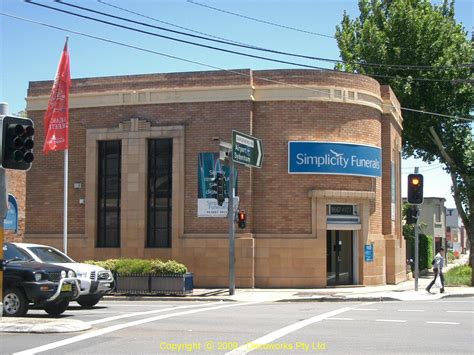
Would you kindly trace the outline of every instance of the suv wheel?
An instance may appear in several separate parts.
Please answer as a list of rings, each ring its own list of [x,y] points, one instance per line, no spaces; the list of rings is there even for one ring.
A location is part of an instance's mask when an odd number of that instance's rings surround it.
[[[87,295],[83,296],[80,296],[77,301],[78,304],[85,308],[91,308],[97,304],[100,300],[103,297],[100,295]]]
[[[28,311],[28,301],[24,295],[23,292],[16,288],[7,288],[4,293],[3,302],[3,315],[9,317],[21,317],[25,315]]]
[[[53,302],[46,303],[44,306],[44,310],[50,315],[54,316],[58,316],[63,313],[65,312],[69,305],[69,301],[68,299],[64,299],[64,300]]]

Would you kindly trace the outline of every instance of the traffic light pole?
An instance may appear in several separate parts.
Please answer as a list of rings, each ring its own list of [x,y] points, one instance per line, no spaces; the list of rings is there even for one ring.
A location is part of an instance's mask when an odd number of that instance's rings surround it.
[[[419,267],[419,209],[417,205],[416,208],[416,214],[415,235],[415,291],[418,291],[418,287]]]
[[[3,251],[4,235],[4,219],[6,216],[8,210],[7,197],[6,179],[5,170],[2,168],[0,168],[0,210],[2,210],[2,213],[0,213],[0,320],[3,313],[3,277],[4,255]],[[8,108],[8,104],[4,103],[0,103],[0,115],[7,115]]]
[[[418,291],[418,287],[419,267],[419,210],[418,205],[415,205],[416,209],[416,213],[415,234],[415,291]],[[415,174],[417,174],[419,169],[417,168],[419,167],[415,167]]]
[[[228,195],[228,212],[229,234],[229,295],[235,295],[235,222],[234,199],[234,163],[232,157],[232,151],[230,151],[229,156],[230,183],[230,187]]]

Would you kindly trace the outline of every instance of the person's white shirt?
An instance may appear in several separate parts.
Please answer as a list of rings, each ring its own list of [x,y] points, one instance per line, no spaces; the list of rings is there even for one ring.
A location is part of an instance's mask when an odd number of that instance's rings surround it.
[[[433,268],[438,268],[436,269],[442,270],[442,269],[444,265],[444,259],[440,252],[438,252],[435,257],[434,259],[435,263],[433,264]]]

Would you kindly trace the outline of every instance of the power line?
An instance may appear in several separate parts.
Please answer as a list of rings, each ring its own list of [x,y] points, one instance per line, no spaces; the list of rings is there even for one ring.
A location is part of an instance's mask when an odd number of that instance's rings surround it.
[[[123,25],[76,13],[42,4],[36,3],[31,0],[25,0],[27,3],[60,12],[83,18],[108,25],[141,33],[174,41],[205,48],[248,57],[285,64],[293,65],[298,66],[326,71],[335,71],[330,69],[309,65],[302,64],[281,60],[244,53],[226,49],[207,45],[167,36]]]
[[[269,49],[259,46],[252,45],[247,43],[240,42],[191,29],[168,22],[127,9],[116,5],[110,4],[102,0],[96,0],[101,4],[141,17],[191,32],[206,36],[211,38],[195,37],[207,40],[217,39],[219,43],[224,43],[230,45],[238,45],[245,48],[270,52],[272,53],[320,61],[335,63],[350,65],[358,65],[368,67],[375,67],[402,70],[433,70],[450,69],[460,67],[467,67],[474,66],[474,64],[460,64],[433,66],[407,65],[397,64],[373,63],[369,63],[357,61],[345,61],[337,59],[318,57]],[[130,22],[167,31],[170,29],[154,26],[144,23],[108,14],[98,11],[85,8],[80,6],[69,4],[60,0],[55,0],[58,2],[68,6],[72,6],[78,8],[112,17],[118,18]],[[193,36],[187,33],[175,32],[184,35]]]
[[[395,68],[399,70],[432,70],[433,68],[440,69],[453,68],[453,66],[443,67],[433,67],[420,69],[407,66],[354,62],[345,62],[341,60],[318,57],[294,53],[260,47],[222,38],[221,37],[211,36],[214,38],[209,38],[209,35],[201,32],[198,33],[208,36],[208,37],[173,30],[159,26],[155,26],[150,24],[111,14],[85,7],[68,3],[62,0],[54,0],[57,2],[64,5],[101,15],[140,25],[190,37],[243,48],[267,52],[282,55],[327,62],[345,64],[352,64],[364,66],[373,66],[391,68]],[[140,16],[160,22],[163,22],[150,17],[114,5],[110,5],[103,1],[99,0],[97,1],[103,4],[109,6]],[[440,79],[449,81],[453,80],[462,81],[465,79]],[[189,31],[198,32],[190,29],[183,28]],[[172,23],[166,22],[166,24],[174,26]]]
[[[187,0],[188,3],[213,10],[219,12],[228,14],[242,18],[261,23],[290,30],[308,34],[325,37],[327,38],[336,39],[335,37],[330,35],[318,33],[297,28],[280,24],[273,22],[252,17],[234,12],[215,7],[208,5],[192,0]],[[347,64],[372,65],[377,65],[377,63],[359,63],[355,62],[351,63],[348,62]],[[474,65],[471,63],[463,63],[458,66],[472,67]],[[420,66],[408,66],[414,68],[429,68],[432,66]],[[103,1],[97,0],[101,3]]]
[[[61,9],[38,3],[31,0],[25,0],[27,3],[59,12],[105,24],[120,28],[174,41],[200,47],[228,53],[262,60],[291,65],[312,69],[316,69],[324,71],[337,72],[341,71],[316,66],[298,63],[261,56],[236,51],[189,41],[159,34],[107,21],[96,18]],[[454,79],[442,79],[420,78],[382,75],[376,74],[365,74],[368,76],[374,77],[400,80],[413,81],[438,82],[447,82],[452,83]],[[87,11],[96,12],[108,16],[123,19],[123,18],[80,7],[76,5],[67,4],[57,0],[60,3],[66,5],[83,9]],[[356,73],[344,72],[353,75],[360,75]],[[465,81],[457,79],[456,78],[456,82]],[[177,31],[167,29],[170,31],[177,32]],[[252,50],[256,48],[248,48]],[[146,24],[147,25],[153,27],[152,25]],[[133,20],[128,20],[133,22]]]
[[[474,119],[472,118],[466,118],[457,116],[442,114],[430,112],[429,111],[419,110],[402,107],[400,108],[403,109],[403,110],[413,112],[426,114],[449,118],[456,119],[467,120],[472,122]]]
[[[423,166],[415,166],[422,170],[428,169],[431,170],[439,168],[443,166],[445,164],[441,163],[436,163],[438,164],[431,164]],[[412,170],[416,167],[414,166],[410,167],[404,167],[400,168],[403,170]]]
[[[210,9],[216,11],[232,15],[254,21],[282,28],[304,33],[335,39],[337,39],[333,36],[327,35],[300,29],[264,20],[259,19],[244,15],[214,7],[201,3],[191,0],[187,0],[188,3]],[[407,68],[406,70],[417,69],[422,69],[443,68],[443,69],[457,66],[462,67],[471,67],[474,65],[471,63],[463,63],[458,65],[448,66],[444,66],[436,67],[429,65],[411,65],[389,64],[385,65],[398,69]],[[378,63],[351,62],[339,61],[342,63],[355,65],[370,66],[384,66],[384,64]],[[97,0],[101,3],[103,1]]]
[[[436,166],[430,167],[429,166],[425,167],[419,167],[420,172],[424,173],[435,170],[442,168],[441,165],[440,166]],[[402,171],[402,175],[408,175],[413,173],[413,168],[410,168],[410,170],[406,171]],[[404,168],[402,168],[402,170],[406,169]]]
[[[320,90],[294,84],[287,83],[282,81],[270,79],[264,77],[247,74],[241,71],[226,69],[208,64],[187,59],[180,57],[167,54],[141,47],[136,46],[121,42],[116,41],[101,37],[88,34],[41,22],[5,13],[0,12],[0,15],[35,24],[73,34],[117,45],[124,47],[133,49],[148,53],[154,54],[173,59],[209,68],[255,79],[258,79],[266,82],[283,85],[317,93],[327,93]],[[472,119],[468,118],[451,116],[442,114],[433,113],[417,110],[420,113],[437,116],[454,118],[462,120],[473,121]],[[393,108],[393,106],[388,104],[380,104],[383,106]],[[406,108],[401,107],[402,110],[411,110]],[[347,97],[348,100],[356,100]]]
[[[213,35],[195,30],[182,26],[165,21],[136,12],[116,5],[111,4],[101,0],[97,0],[98,2],[102,4],[122,11],[133,14],[137,16],[149,19],[156,22],[165,24],[174,27],[182,29],[190,32],[199,34],[225,41],[231,42],[239,44],[244,44],[245,46],[245,43],[240,42]],[[257,46],[254,47],[258,48]]]
[[[187,2],[195,5],[211,9],[220,12],[229,14],[250,20],[266,24],[299,32],[317,36],[328,38],[335,39],[335,37],[330,35],[304,30],[289,26],[283,25],[268,21],[259,19],[244,15],[228,11],[207,5],[190,0],[187,0]]]

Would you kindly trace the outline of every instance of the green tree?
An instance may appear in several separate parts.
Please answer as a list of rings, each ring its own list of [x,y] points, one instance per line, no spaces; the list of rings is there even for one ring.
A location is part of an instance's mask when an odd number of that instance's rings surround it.
[[[412,156],[431,162],[437,159],[444,164],[444,169],[450,174],[453,184],[452,190],[456,206],[465,226],[472,250],[474,243],[474,149],[472,126],[474,103],[473,72],[474,52],[472,44],[463,28],[454,18],[454,1],[444,0],[443,4],[437,6],[426,0],[359,0],[360,15],[352,20],[345,12],[341,24],[336,29],[336,36],[343,63],[336,65],[337,69],[373,76],[382,84],[389,84],[396,94],[403,107],[428,112],[442,113],[456,118],[443,117],[404,110],[403,151],[405,157]],[[474,267],[474,253],[471,253],[470,265]],[[474,273],[471,283],[474,287]],[[440,137],[436,142],[435,136]]]

